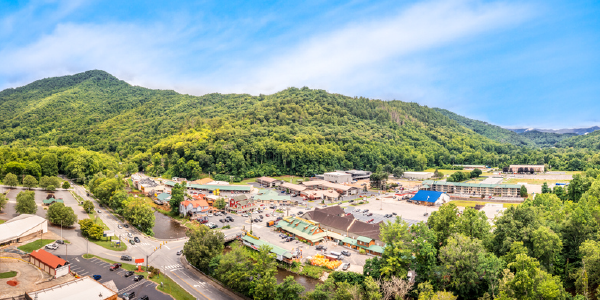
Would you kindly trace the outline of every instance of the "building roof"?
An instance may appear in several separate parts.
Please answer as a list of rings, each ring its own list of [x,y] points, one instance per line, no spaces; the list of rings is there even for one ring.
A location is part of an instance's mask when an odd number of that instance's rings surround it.
[[[290,259],[292,258],[292,254],[288,251],[283,248],[261,240],[260,239],[256,239],[250,236],[246,235],[242,236],[242,240],[247,242],[259,248],[264,245],[271,247],[271,253],[275,253],[276,255],[280,255],[286,258]]]
[[[218,189],[222,191],[249,191],[253,188],[251,186],[247,185],[203,185],[191,184],[186,187],[196,189],[213,191]]]
[[[202,199],[200,200],[186,200],[180,203],[182,205],[186,207],[191,203],[193,208],[201,207],[205,207],[209,206],[207,201]]]
[[[371,242],[372,241],[374,240],[372,239],[367,237],[361,236],[360,235],[357,239],[357,240],[367,244]]]
[[[48,221],[46,219],[36,215],[26,214],[22,214],[9,220],[2,224],[0,224],[0,243],[16,239],[26,232],[35,227]]]
[[[45,300],[56,300],[54,299],[69,300],[94,299],[102,300],[110,298],[116,295],[117,293],[93,279],[87,276],[77,279],[45,289],[31,292],[27,292],[27,294],[30,299]],[[102,298],[98,296],[102,294]]]
[[[32,252],[31,252],[30,256],[35,258],[47,265],[53,268],[58,268],[56,267],[64,266],[67,262],[63,259],[56,256],[48,252],[43,249],[39,249]]]
[[[444,194],[443,192],[421,190],[420,190],[410,199],[413,201],[420,201],[434,203],[439,199],[442,194]]]
[[[265,182],[272,183],[279,180],[270,177],[266,177],[262,176],[264,177],[260,177],[255,180],[259,181],[258,180]]]
[[[342,240],[343,243],[347,243],[351,245],[355,246],[372,251],[378,253],[383,254],[385,248],[377,245],[372,245],[368,247],[365,246],[357,243],[357,240],[347,237]],[[361,238],[360,236],[359,239]]]
[[[318,226],[313,223],[312,224],[308,221],[300,218],[293,218],[287,217],[282,220],[280,220],[277,227],[301,237],[307,240],[314,242],[321,241],[326,236],[326,232],[318,232],[322,230]]]
[[[329,206],[325,208],[315,208],[314,212],[315,211],[318,211],[326,213],[340,216],[345,213],[344,209],[341,206],[337,205],[332,205],[334,206]]]
[[[477,188],[475,187],[494,188],[520,188],[521,186],[522,185],[514,184],[492,184],[470,183],[452,182],[440,181],[426,180],[422,182],[425,186],[425,184],[430,186],[433,185],[442,185],[453,186],[472,187]]]
[[[348,232],[356,235],[370,238],[374,240],[380,240],[380,227],[379,223],[371,224],[367,223],[357,220],[356,219],[348,229]]]
[[[171,195],[167,193],[162,193],[158,195],[157,194],[157,199],[161,201],[168,201],[171,197]]]
[[[261,189],[258,195],[253,196],[254,200],[261,201],[291,201],[291,196],[289,195],[283,195],[275,191],[271,190],[269,190]]]
[[[209,183],[213,181],[215,181],[214,180],[208,177],[206,178],[204,178],[196,180],[190,182],[190,184],[204,185]]]
[[[296,191],[302,191],[306,189],[307,187],[303,185],[299,185],[290,183],[289,182],[285,182],[280,185],[280,187],[290,189]]]
[[[330,172],[324,173],[324,175],[339,176],[346,176],[351,175],[351,174],[344,172],[338,171],[334,171],[336,172]]]
[[[312,211],[308,213],[307,217],[321,224],[338,230],[345,233],[354,220],[354,216],[352,215],[343,217],[336,214],[328,214],[321,211]]]

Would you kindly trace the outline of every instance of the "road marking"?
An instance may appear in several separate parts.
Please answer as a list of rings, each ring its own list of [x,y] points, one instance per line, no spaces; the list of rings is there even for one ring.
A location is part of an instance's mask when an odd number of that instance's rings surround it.
[[[205,295],[201,292],[197,290],[194,286],[190,285],[187,281],[184,280],[179,276],[175,273],[171,273],[176,276],[185,283],[191,287],[200,294],[207,299],[211,299]]]
[[[167,245],[163,245],[168,249],[171,250]]]
[[[78,262],[80,262],[78,258],[76,258],[74,259]]]

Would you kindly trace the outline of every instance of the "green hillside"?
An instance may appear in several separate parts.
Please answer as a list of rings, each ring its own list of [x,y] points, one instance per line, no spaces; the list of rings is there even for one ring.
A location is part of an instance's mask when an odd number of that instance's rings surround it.
[[[546,163],[551,160],[578,159],[582,169],[593,153],[583,150],[573,154],[562,150],[541,152],[494,141],[462,125],[437,110],[413,103],[354,98],[318,90],[290,88],[272,95],[253,96],[245,94],[210,94],[199,97],[179,94],[173,91],[155,90],[132,86],[103,71],[89,71],[75,75],[40,80],[25,86],[0,92],[0,142],[9,147],[41,147],[58,146],[79,147],[113,155],[132,171],[137,167],[151,174],[162,174],[197,178],[201,172],[222,173],[247,177],[282,174],[310,175],[330,170],[355,168],[373,170],[384,165],[414,170],[458,164],[482,164],[498,166],[514,163]],[[496,130],[508,137],[518,139],[502,130]],[[568,162],[552,165],[568,167]]]
[[[582,148],[587,149],[600,150],[600,131],[596,131],[583,135],[576,135],[572,137],[562,140],[557,144],[562,147],[567,147]]]
[[[463,126],[472,130],[490,139],[503,143],[507,143],[518,146],[536,147],[536,143],[527,138],[507,129],[481,121],[470,119],[444,109],[436,108],[432,108],[436,111],[454,120]]]
[[[518,134],[521,136],[528,139],[537,145],[541,147],[550,147],[559,146],[559,142],[565,139],[576,136],[578,135],[575,133],[567,133],[561,134],[557,133],[534,131],[529,131]]]

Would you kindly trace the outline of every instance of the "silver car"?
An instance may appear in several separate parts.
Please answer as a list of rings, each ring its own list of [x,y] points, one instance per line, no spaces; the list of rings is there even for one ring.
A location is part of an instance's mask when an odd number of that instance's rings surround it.
[[[58,246],[55,244],[48,244],[50,245],[46,245],[45,248],[47,249],[54,250],[58,249]]]

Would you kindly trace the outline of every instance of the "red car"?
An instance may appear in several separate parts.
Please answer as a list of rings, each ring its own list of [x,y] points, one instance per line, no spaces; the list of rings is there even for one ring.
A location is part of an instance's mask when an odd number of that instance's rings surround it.
[[[121,267],[123,265],[120,263],[117,263],[113,264],[110,268],[111,271],[113,271]]]
[[[366,222],[369,223],[370,223],[374,221],[374,219],[371,219]]]

